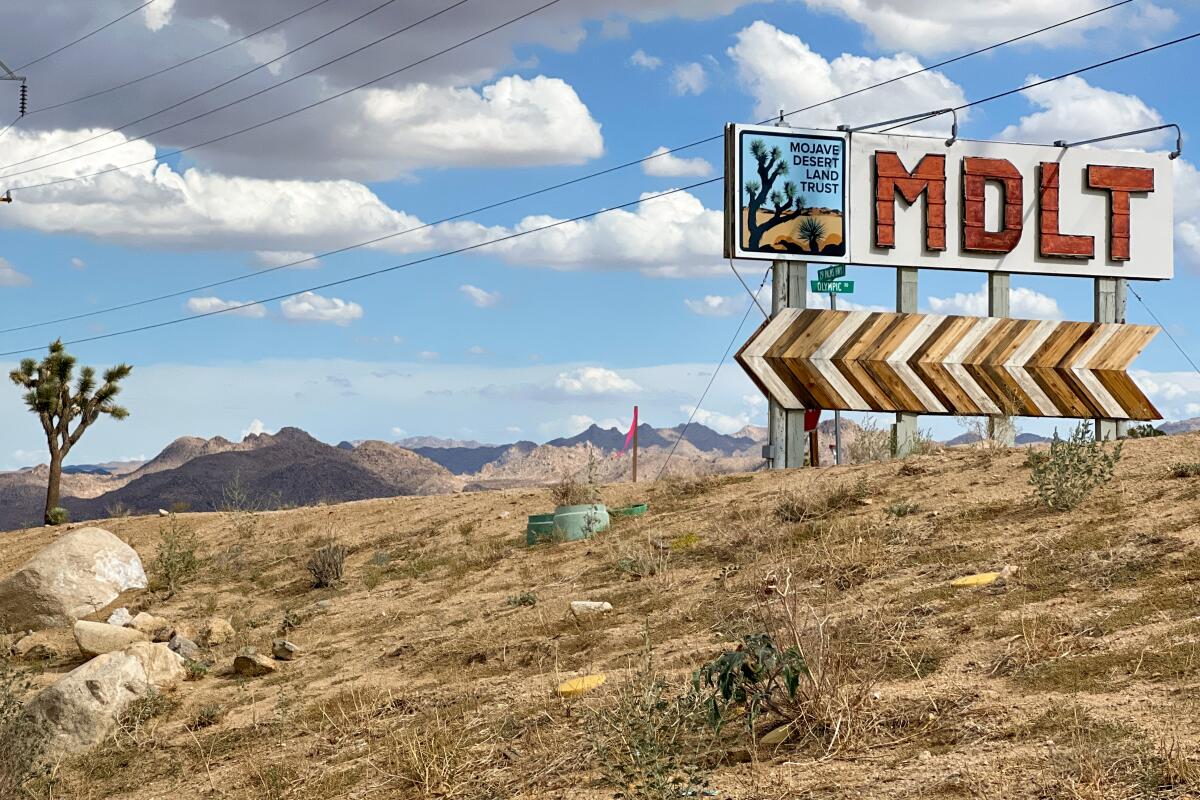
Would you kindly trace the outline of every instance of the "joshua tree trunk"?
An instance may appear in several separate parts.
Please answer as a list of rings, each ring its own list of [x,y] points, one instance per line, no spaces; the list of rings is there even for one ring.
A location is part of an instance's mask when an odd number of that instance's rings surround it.
[[[51,444],[51,451],[47,492],[44,515],[44,524],[55,524],[50,512],[59,505],[62,466],[64,455],[60,449],[56,448]]]

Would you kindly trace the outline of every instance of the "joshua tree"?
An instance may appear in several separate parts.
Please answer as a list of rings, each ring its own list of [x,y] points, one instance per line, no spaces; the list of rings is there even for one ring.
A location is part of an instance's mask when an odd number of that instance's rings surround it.
[[[757,163],[757,179],[747,180],[744,187],[748,196],[748,214],[746,223],[749,233],[748,251],[760,250],[762,237],[769,229],[797,218],[805,213],[805,197],[797,194],[796,184],[790,181],[785,182],[782,193],[773,187],[779,177],[787,174],[789,167],[780,147],[773,147],[769,151],[761,138],[751,141],[751,152]],[[773,206],[772,216],[760,224],[757,213],[769,199]]]
[[[807,217],[798,225],[797,230],[798,237],[807,241],[809,245],[810,252],[815,254],[820,252],[820,241],[826,237],[826,231],[824,226],[821,221],[813,217]]]
[[[120,389],[119,382],[130,374],[132,367],[122,363],[104,372],[102,385],[97,388],[94,369],[83,367],[72,391],[76,359],[65,351],[60,339],[49,346],[49,353],[40,363],[31,358],[23,360],[18,368],[10,373],[10,379],[25,390],[24,400],[30,410],[38,416],[47,438],[50,458],[49,476],[45,510],[45,523],[53,524],[52,512],[58,505],[63,461],[71,449],[80,439],[86,429],[105,413],[118,420],[128,417],[128,411],[113,402]],[[71,424],[77,417],[78,421],[72,431]]]

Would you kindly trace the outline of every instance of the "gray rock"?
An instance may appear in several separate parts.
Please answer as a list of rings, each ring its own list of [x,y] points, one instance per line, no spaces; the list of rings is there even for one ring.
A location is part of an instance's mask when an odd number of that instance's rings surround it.
[[[299,649],[296,645],[285,639],[279,638],[273,641],[272,649],[274,658],[281,661],[292,661],[299,653]]]
[[[86,657],[92,658],[104,654],[123,650],[132,644],[147,641],[149,637],[144,633],[130,628],[125,628],[96,622],[80,621],[75,624],[73,632],[80,651]]]
[[[258,653],[252,648],[245,648],[234,658],[233,669],[236,674],[247,677],[259,677],[276,672],[279,668],[276,662]]]
[[[0,581],[0,629],[16,630],[25,629],[40,630],[71,625],[79,618],[95,613],[112,602],[125,590],[147,587],[146,575],[137,553],[113,534],[97,527],[86,527],[68,533],[41,550],[15,573]]]
[[[200,647],[190,639],[176,633],[170,640],[168,644],[169,649],[188,660],[197,660],[201,653]]]
[[[140,641],[121,651],[98,656],[64,676],[34,697],[26,707],[26,712],[38,730],[46,737],[45,754],[51,761],[86,750],[100,743],[116,729],[118,719],[132,701],[178,684],[185,676],[183,660],[163,645]]]
[[[133,617],[126,607],[122,607],[117,609],[111,614],[107,620],[107,624],[123,627],[127,626],[133,619]]]

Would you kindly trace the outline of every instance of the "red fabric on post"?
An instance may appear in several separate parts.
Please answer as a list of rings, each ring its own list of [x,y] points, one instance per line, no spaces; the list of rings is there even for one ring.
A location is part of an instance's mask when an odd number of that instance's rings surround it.
[[[620,451],[613,456],[615,457],[619,457],[625,454],[632,442],[635,430],[637,429],[638,423],[638,407],[635,405],[633,415],[633,421],[625,439],[624,445]]]
[[[819,422],[821,411],[820,409],[816,409],[812,410],[805,410],[804,427],[805,432],[809,432],[815,430]]]

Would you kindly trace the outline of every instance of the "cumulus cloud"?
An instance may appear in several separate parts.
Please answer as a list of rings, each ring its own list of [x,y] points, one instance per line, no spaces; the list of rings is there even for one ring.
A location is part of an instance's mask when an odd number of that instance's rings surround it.
[[[1061,0],[1053,4],[1038,0],[1010,0],[1001,4],[988,0],[959,0],[953,3],[931,3],[908,0],[804,0],[808,8],[840,14],[865,27],[878,47],[889,50],[907,50],[925,55],[962,50],[1018,35],[1102,7],[1102,0]],[[1148,32],[1169,28],[1176,20],[1175,13],[1148,1],[1112,12],[1098,15],[1030,39],[1030,44],[1045,47],[1085,43],[1089,32],[1103,27]]]
[[[1006,140],[1046,144],[1059,140],[1078,141],[1101,135],[1155,126],[1164,123],[1160,114],[1135,95],[1125,94],[1093,86],[1079,76],[1072,76],[1058,81],[1024,90],[1021,95],[1042,110],[1021,117],[1018,123],[1004,128],[999,137]],[[1168,130],[1102,143],[1098,145],[1126,149],[1139,148],[1150,149],[1162,146],[1170,134]],[[1027,76],[1026,83],[1033,83],[1043,79],[1035,74]]]
[[[651,159],[642,163],[643,172],[647,175],[658,177],[706,177],[712,173],[713,167],[707,160],[698,157],[692,158],[681,158],[669,152],[667,147],[661,145],[650,154]]]
[[[698,409],[694,406],[684,405],[679,407],[682,413],[690,416],[694,413],[694,421],[713,429],[722,434],[733,434],[750,424],[750,415],[744,412],[734,415],[725,414],[720,412]]]
[[[1177,419],[1191,417],[1200,415],[1200,376],[1193,372],[1162,372],[1142,370],[1130,370],[1131,377],[1167,419]]]
[[[923,65],[914,56],[904,53],[891,57],[873,58],[844,54],[830,61],[814,51],[798,36],[783,31],[763,21],[757,21],[736,34],[736,44],[726,51],[736,66],[738,79],[756,101],[754,116],[764,119],[777,115],[781,107],[789,111],[812,105],[860,88],[921,69]],[[910,114],[917,110],[955,106],[966,102],[962,88],[935,69],[889,85],[885,91],[869,92],[804,112],[803,124],[813,127],[832,127],[842,123],[869,122]],[[945,133],[949,130],[950,120],[937,119],[909,126],[905,131]]]
[[[707,209],[699,199],[687,191],[668,195],[642,194],[642,201],[634,210],[618,209],[590,219],[563,224],[545,231],[500,243],[487,249],[510,263],[546,267],[561,270],[606,269],[639,271],[649,276],[664,277],[710,276],[728,270],[728,265],[721,261],[723,212]],[[489,238],[548,225],[559,220],[547,215],[527,216],[511,229],[498,228],[487,231]]]
[[[469,355],[478,356],[486,355],[488,353],[487,349],[479,345],[472,345],[467,351]]]
[[[621,376],[613,370],[599,367],[584,367],[568,372],[563,372],[558,375],[553,386],[566,395],[577,396],[586,396],[633,393],[642,390],[637,383]]]
[[[1046,319],[1063,319],[1063,313],[1055,298],[1024,287],[1010,288],[1010,315],[1017,318]],[[974,316],[988,316],[986,281],[977,292],[969,293],[960,292],[945,298],[931,296],[927,298],[930,309],[935,313]]]
[[[671,76],[671,85],[674,92],[680,96],[689,94],[697,96],[705,92],[708,87],[708,77],[703,65],[697,62],[676,65]]]
[[[495,306],[500,301],[501,297],[500,292],[490,292],[479,287],[469,284],[465,284],[459,287],[459,291],[474,305],[479,308],[487,308]]]
[[[325,297],[312,292],[305,292],[281,301],[280,306],[283,316],[287,319],[296,321],[329,322],[341,326],[345,326],[363,317],[363,308],[359,304],[332,297]]]
[[[87,264],[83,259],[76,257],[70,258],[70,263],[71,267],[77,270],[82,270],[86,268]]]
[[[429,361],[437,360],[440,356],[439,352],[425,350],[418,353],[417,356],[420,360]]]
[[[144,22],[148,30],[157,32],[163,28],[171,22],[175,4],[175,0],[157,0],[157,2],[151,3],[143,8]]]
[[[637,67],[648,70],[655,70],[662,66],[663,62],[661,58],[656,57],[646,54],[642,49],[638,49],[630,56],[630,62]]]
[[[261,266],[270,268],[291,265],[297,269],[314,269],[321,265],[320,259],[313,258],[315,254],[310,252],[282,250],[278,251],[260,250],[255,252],[255,262]]]
[[[18,271],[13,265],[4,258],[0,258],[0,287],[7,287],[26,286],[32,284],[32,279],[27,275]]]
[[[266,433],[267,431],[263,422],[256,418],[242,431],[241,438],[243,439],[250,435],[260,435]]]
[[[227,315],[253,318],[264,318],[267,314],[266,308],[260,304],[245,305],[246,301],[226,300],[213,296],[193,297],[187,300],[186,307],[189,312],[196,315],[224,311]]]
[[[735,296],[707,295],[699,299],[685,299],[684,303],[687,308],[697,315],[715,317],[723,317],[744,311],[744,305],[739,297]]]

